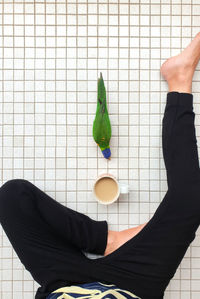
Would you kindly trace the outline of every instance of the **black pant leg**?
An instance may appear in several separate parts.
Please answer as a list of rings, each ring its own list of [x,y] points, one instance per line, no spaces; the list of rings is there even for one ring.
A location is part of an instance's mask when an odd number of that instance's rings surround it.
[[[167,100],[165,108],[164,115],[162,122],[162,141],[163,155],[167,173],[168,187],[173,187],[177,188],[189,183],[193,181],[196,183],[200,182],[200,176],[199,161],[197,143],[195,125],[195,114],[193,110],[193,94],[174,92],[169,92],[167,95]]]
[[[36,299],[44,299],[52,291],[62,286],[70,285],[76,283],[92,282],[94,279],[91,274],[91,260],[85,256],[81,249],[85,248],[101,250],[105,247],[105,239],[107,231],[106,223],[102,222],[97,222],[82,214],[74,211],[58,203],[31,183],[25,180],[17,179],[6,182],[0,189],[0,222],[17,255],[24,266],[31,274],[35,281],[41,285],[36,294]],[[94,240],[90,240],[95,232]],[[101,235],[97,238],[100,233]]]
[[[195,235],[200,223],[200,190],[199,167],[194,122],[194,114],[192,110],[192,95],[175,93],[170,93],[168,96],[163,122],[163,143],[164,157],[167,169],[169,188],[153,216],[140,232],[112,253],[95,261],[99,265],[99,269],[107,267],[108,269],[104,277],[106,277],[107,272],[112,272],[111,281],[117,285],[134,292],[143,299],[159,299],[163,298],[165,289],[174,275],[189,246],[194,239]]]
[[[82,250],[93,253],[99,254],[103,254],[105,250],[107,242],[108,224],[106,220],[101,221],[97,221],[91,218],[86,215],[79,212],[71,209],[63,205],[52,198],[29,181],[20,179],[15,179],[7,182],[2,186],[0,190],[3,190],[5,195],[5,189],[9,191],[9,196],[13,198],[15,196],[14,192],[11,194],[13,188],[12,187],[20,189],[21,186],[26,185],[26,188],[30,191],[29,195],[34,201],[36,213],[38,213],[42,219],[49,227],[49,229],[63,240],[76,246]],[[23,209],[27,214],[31,214],[32,212],[28,204],[30,201],[27,202],[25,198],[21,204]]]

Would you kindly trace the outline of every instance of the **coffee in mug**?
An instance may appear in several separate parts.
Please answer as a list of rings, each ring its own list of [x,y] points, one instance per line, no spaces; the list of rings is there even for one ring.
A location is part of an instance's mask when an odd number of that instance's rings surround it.
[[[110,174],[101,174],[96,180],[93,187],[93,194],[97,200],[99,202],[103,204],[108,204],[112,203],[117,200],[121,192],[122,193],[128,193],[128,186],[124,184],[123,185],[118,183],[118,182],[114,176]]]

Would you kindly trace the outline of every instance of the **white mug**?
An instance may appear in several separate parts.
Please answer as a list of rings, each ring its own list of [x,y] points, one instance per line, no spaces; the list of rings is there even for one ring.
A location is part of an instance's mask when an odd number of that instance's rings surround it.
[[[99,203],[107,205],[112,203],[116,201],[118,198],[120,194],[127,194],[129,191],[129,185],[120,183],[117,180],[112,174],[106,173],[98,176],[93,185],[93,195],[95,198]],[[111,200],[109,201],[101,201],[97,196],[95,190],[95,186],[98,181],[103,178],[106,178],[104,177],[108,177],[114,180],[116,183],[118,187],[117,195]]]

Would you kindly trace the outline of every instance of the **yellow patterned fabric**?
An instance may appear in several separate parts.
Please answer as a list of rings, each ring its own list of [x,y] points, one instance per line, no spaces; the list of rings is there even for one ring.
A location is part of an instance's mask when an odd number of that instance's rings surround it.
[[[97,299],[134,299],[143,299],[136,295],[131,292],[130,291],[118,288],[116,285],[112,284],[106,284],[99,282],[94,282],[92,283],[88,283],[63,287],[60,288],[52,292],[47,298],[48,299],[70,299],[74,298],[81,299],[90,299],[88,298]]]

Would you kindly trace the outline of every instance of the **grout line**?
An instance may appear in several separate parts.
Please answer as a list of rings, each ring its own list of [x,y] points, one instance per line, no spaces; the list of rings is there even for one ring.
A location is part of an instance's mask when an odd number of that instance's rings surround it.
[[[130,35],[131,37],[130,28],[130,0],[129,0],[128,9],[128,68],[127,73],[128,71],[128,112],[130,111],[130,67],[131,69],[130,60]],[[128,115],[128,159],[128,181],[129,191],[127,195],[128,205],[128,228],[130,228],[130,173],[129,162],[130,140],[130,117],[129,112]]]
[[[66,207],[68,204],[68,188],[67,184],[68,178],[68,171],[67,173],[68,165],[68,140],[67,136],[68,120],[67,115],[68,117],[68,106],[67,87],[67,79],[68,75],[67,68],[68,70],[67,56],[68,42],[67,37],[66,40],[66,47],[65,54],[66,52],[65,70],[65,90],[66,108],[65,112],[66,116],[66,150],[65,149],[66,157],[66,173],[65,190],[66,190],[65,197],[65,201]],[[66,31],[66,37],[68,36],[68,26],[67,28],[68,20],[68,10],[67,1],[65,6],[66,18],[66,23],[65,27]]]
[[[83,5],[89,3],[85,0],[85,2],[83,1],[77,1],[77,4]],[[52,5],[58,3],[55,1],[46,1],[46,4]],[[6,2],[6,4],[14,4],[17,2],[8,0]],[[123,6],[127,5],[129,4],[128,0],[126,1],[122,1],[124,2],[120,5]],[[159,3],[159,1],[154,1],[156,2],[150,4],[153,6],[157,6]],[[166,2],[161,4],[164,5],[162,6],[170,4],[170,0],[167,1],[169,2],[165,1]],[[59,4],[64,4],[67,2],[63,0],[64,1],[59,0]],[[75,5],[75,1],[68,1],[68,4],[72,4]],[[140,4],[146,5],[146,1],[144,0],[145,1],[140,1],[141,2]],[[37,4],[44,4],[44,2],[42,1],[37,1]],[[30,4],[34,4],[34,1],[29,1],[26,3]],[[173,3],[177,6],[180,6],[181,4],[179,3],[180,1],[176,3]],[[18,1],[17,4],[22,4],[25,2],[21,1]],[[92,1],[88,4],[96,4],[96,2],[94,0],[92,3]],[[195,6],[199,6],[199,4],[197,3],[195,3]],[[112,2],[111,5],[115,5],[115,2]],[[135,2],[135,4],[139,4],[139,1],[137,2]],[[101,4],[104,4],[103,0]],[[188,5],[189,2],[185,4],[186,5]],[[143,14],[141,15],[146,15],[144,14]],[[124,15],[126,15],[125,13]],[[158,15],[157,13],[156,15]]]
[[[148,182],[149,186],[148,199],[149,220],[147,219],[148,222],[152,218],[150,217],[151,213],[151,166],[150,161],[151,161],[150,157],[151,145],[151,108],[151,91],[152,93],[151,86],[151,65],[151,50],[152,46],[151,39],[151,32],[152,24],[151,20],[152,4],[151,0],[150,0],[149,13],[149,25],[150,29],[149,46],[150,50],[149,51],[149,95],[150,93],[148,107],[149,113],[148,117],[149,127],[149,137],[148,156],[148,162],[149,168],[148,173],[149,177]],[[159,168],[160,170],[160,166],[159,164]],[[161,7],[160,5],[159,7]]]
[[[14,50],[15,44],[14,35],[15,31],[14,22],[14,6],[13,8],[12,19],[13,23],[12,27],[13,31],[13,39],[12,37],[13,43],[13,47],[12,52],[13,58],[15,58],[14,56],[15,54]],[[14,248],[12,247],[12,266],[12,270],[11,287],[12,291],[14,286],[13,281],[13,270],[14,266],[13,262],[14,256]],[[13,139],[15,138],[12,138],[12,168],[13,166],[12,173],[12,177],[14,177],[14,158],[13,160],[14,154],[14,143]],[[15,123],[14,114],[14,108],[13,106],[12,117],[12,132],[13,136],[15,136],[15,132],[14,127]],[[12,102],[15,102],[15,88],[14,79],[12,83],[13,95]],[[15,73],[14,68],[12,72],[13,76],[13,80],[15,77]],[[14,59],[13,64],[14,67],[15,65],[15,59]],[[24,158],[23,160],[23,167],[24,165]],[[12,294],[12,298],[14,299],[13,296],[13,291]],[[24,125],[23,127],[23,132],[24,130]],[[24,150],[23,148],[23,152],[24,154]]]
[[[44,69],[45,78],[45,82],[44,86],[45,90],[45,96],[44,101],[45,101],[44,105],[45,104],[44,110],[45,116],[44,114],[45,120],[45,124],[44,128],[45,126],[44,136],[45,134],[44,139],[44,155],[45,159],[44,164],[44,187],[46,191],[46,180],[47,182],[46,175],[46,144],[47,135],[46,122],[46,117],[47,113],[46,112],[47,99],[46,92],[47,94],[46,81],[47,81],[46,78],[46,55],[47,57],[46,49],[47,41],[46,32],[47,34],[46,29],[46,24],[45,26],[45,56],[44,65],[45,71]],[[46,23],[46,2],[44,5],[44,11],[45,25]]]
[[[57,2],[55,2],[55,61],[54,59],[55,63],[55,146],[54,150],[55,156],[55,189],[55,199],[57,196],[57,159],[56,161],[57,153],[57,92],[56,94],[57,88],[56,84],[57,80],[57,71],[56,73],[57,67],[56,69],[57,63],[57,30]]]
[[[87,83],[88,81],[88,70],[89,72],[88,65],[88,52],[89,54],[88,49],[88,22],[89,24],[88,15],[88,4],[87,7],[87,34],[86,32],[87,36],[87,55],[86,64],[87,72],[86,70],[87,76],[86,74],[87,78]],[[88,154],[88,147],[87,145],[87,150],[86,154],[87,160],[87,166],[86,170],[87,180],[87,190],[89,189],[88,184],[88,179],[89,181],[88,174],[88,159],[89,161]],[[89,139],[88,132],[89,125],[88,124],[88,102],[87,104],[87,113],[86,111],[87,115],[87,123],[86,127],[87,129],[87,133],[86,138],[87,136],[87,143]],[[87,85],[87,90],[86,92],[87,96],[87,100],[88,98],[88,82]],[[88,211],[88,201],[87,204],[87,210],[86,208],[87,215],[89,214]],[[87,192],[87,200],[88,198],[88,190]]]
[[[25,103],[26,98],[25,95],[25,58],[25,3],[23,3],[23,22],[24,20],[23,29],[23,57],[24,55],[23,60],[23,91],[24,89],[23,96],[23,159],[24,161],[25,151],[25,137],[24,139],[25,131],[26,122],[25,113],[26,113],[25,106],[26,108]],[[25,279],[24,281],[25,275],[25,267],[23,267],[22,271],[22,275],[23,279],[22,285],[23,299],[24,297],[24,287]],[[14,10],[13,13],[13,50],[15,49],[14,38],[15,34],[14,33]],[[24,167],[23,169],[23,178],[27,177],[26,176],[26,173],[24,173]],[[15,136],[14,133],[13,136]],[[24,162],[23,165],[24,166]],[[14,55],[13,56],[14,58]],[[15,68],[14,69],[15,71]],[[15,147],[15,144],[14,145]]]
[[[2,29],[2,67],[1,74],[2,80],[1,84],[2,92],[1,91],[2,96],[1,109],[2,109],[1,113],[2,113],[1,134],[1,142],[2,146],[1,151],[1,183],[3,183],[3,159],[4,139],[4,126],[3,128],[4,120],[4,71],[3,73],[4,67],[4,20],[3,16],[4,8],[4,3],[2,3],[2,13],[1,17]],[[1,278],[0,281],[0,293],[1,299],[3,296],[3,285],[2,280]],[[4,233],[2,227],[1,228],[1,246],[4,247],[4,242],[3,244],[4,237]],[[0,259],[1,269],[3,269],[3,260],[2,258]],[[1,277],[2,279],[2,274],[1,273]]]
[[[139,62],[138,64],[139,68],[138,77],[139,75],[138,82],[139,80],[138,89],[138,96],[139,94],[138,103],[138,116],[139,114],[138,121],[138,186],[139,190],[137,191],[138,193],[138,204],[139,210],[138,215],[139,213],[138,225],[142,223],[140,223],[141,207],[141,203],[140,192],[138,191],[141,191],[140,188],[140,136],[141,138],[140,129],[141,124],[140,119],[140,108],[141,98],[140,100],[141,91],[140,87],[141,81],[140,82],[141,76],[140,77],[141,67],[141,46],[140,48],[141,42],[141,8],[139,4],[139,56],[138,58]]]
[[[78,113],[77,115],[78,109],[78,79],[77,81],[78,75],[77,67],[78,61],[78,26],[77,28],[78,20],[78,2],[79,1],[75,0],[76,2],[76,60],[75,58],[76,64],[76,98],[76,184],[75,184],[76,186],[75,191],[76,189],[75,195],[76,193],[75,199],[76,197],[76,208],[75,208],[77,211],[77,196],[78,178],[78,165],[79,159],[77,159],[78,155]]]
[[[118,28],[117,26],[118,32],[118,50],[117,67],[117,72],[118,76],[117,89],[118,93],[117,94],[118,114],[117,112],[118,120],[117,135],[118,139],[117,137],[118,144],[117,149],[117,179],[119,179],[119,145],[120,143],[119,128],[120,110],[119,105],[120,98],[119,95],[119,78],[120,76],[119,71],[120,73],[119,66],[119,61],[120,45],[119,41],[120,39],[119,35],[120,31],[119,32],[120,21],[120,17],[119,12],[120,14],[120,8],[119,1],[118,1],[117,5],[118,14],[117,12],[118,22]],[[117,218],[118,232],[120,227],[119,222],[119,217],[120,209],[119,200],[117,200]],[[109,14],[110,12],[110,5],[109,7]]]

